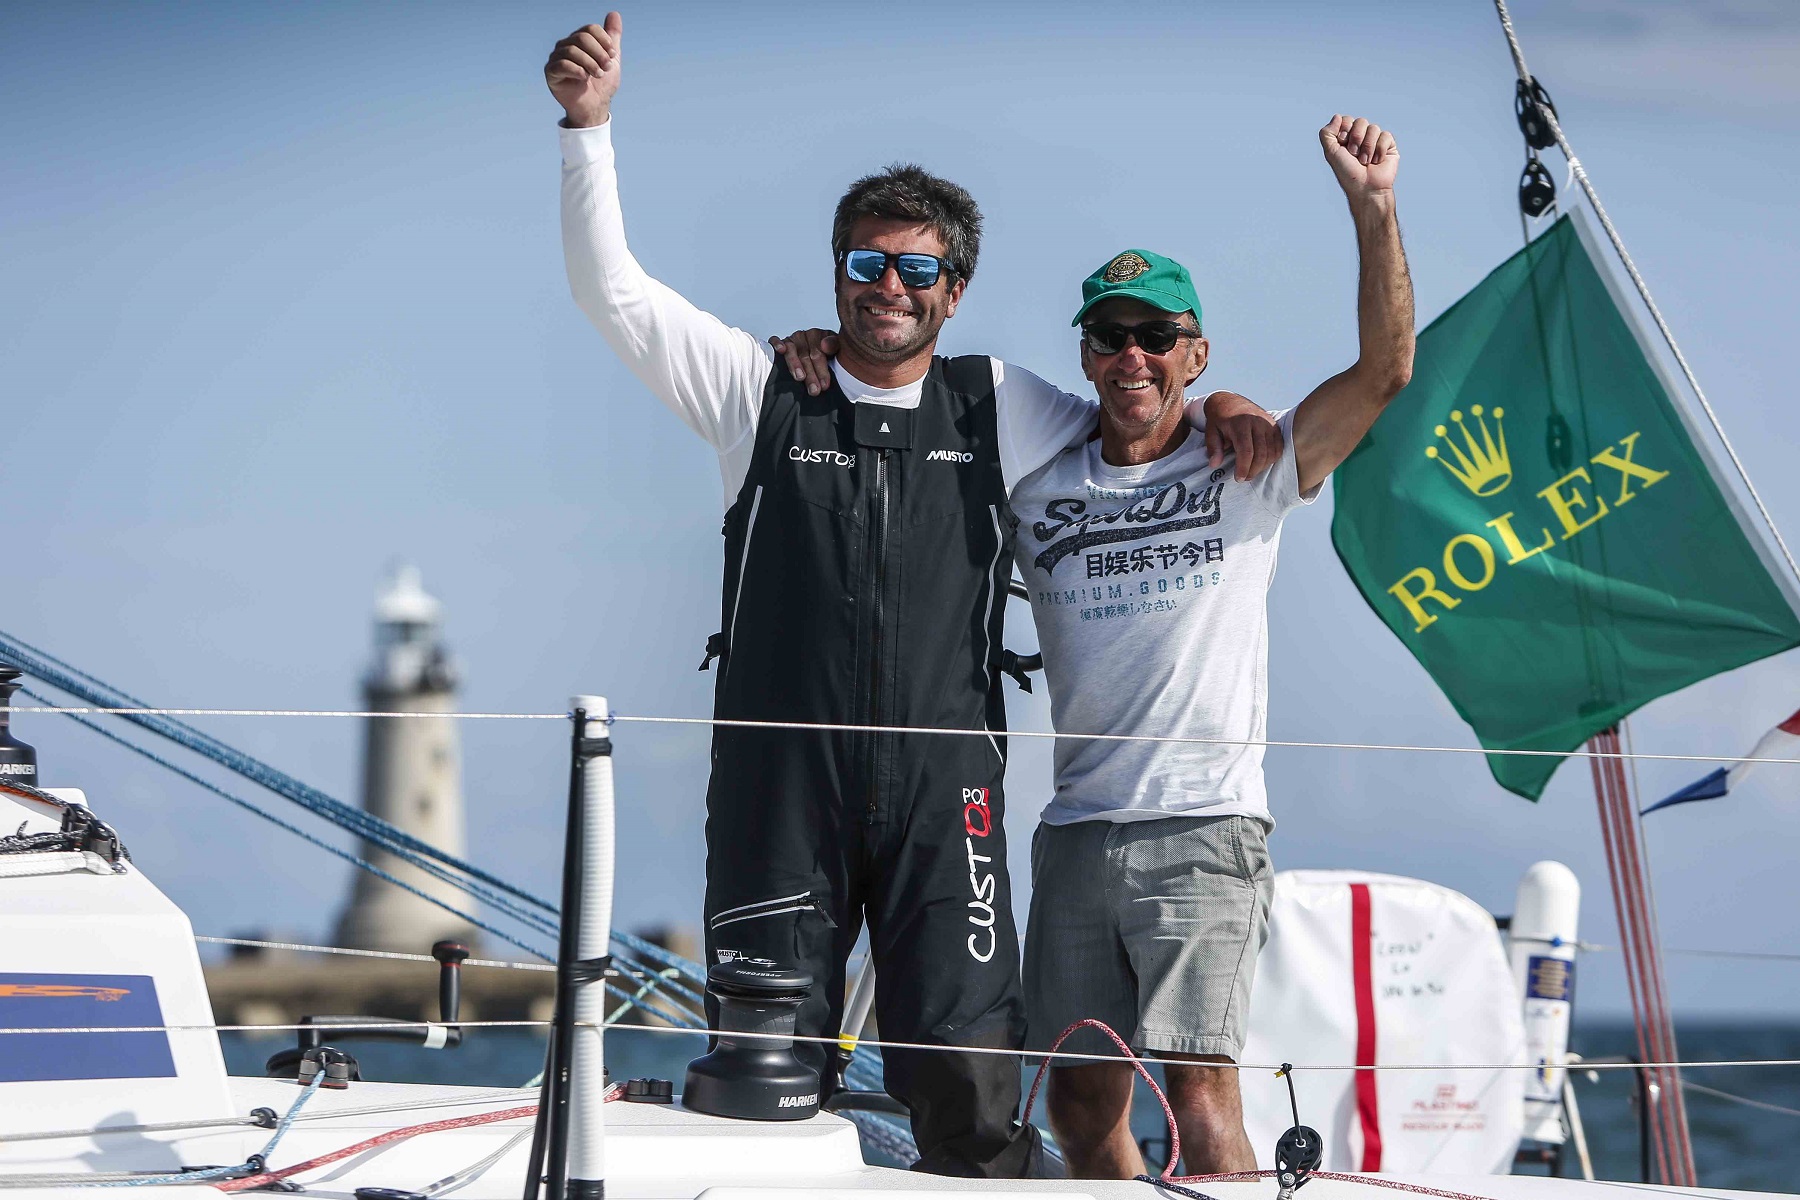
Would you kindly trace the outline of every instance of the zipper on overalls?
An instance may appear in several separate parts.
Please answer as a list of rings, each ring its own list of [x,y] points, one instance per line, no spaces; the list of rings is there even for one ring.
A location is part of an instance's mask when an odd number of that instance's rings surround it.
[[[880,449],[875,464],[873,506],[875,510],[873,582],[873,626],[869,702],[870,725],[885,724],[882,702],[885,580],[886,576],[889,508],[888,469],[889,449]],[[877,812],[880,734],[869,733],[869,744],[866,818],[872,822]]]
[[[828,926],[836,929],[836,923],[832,918],[822,897],[810,891],[798,894],[765,900],[724,910],[711,919],[710,928],[715,931],[726,925],[797,911],[814,911],[824,918]]]

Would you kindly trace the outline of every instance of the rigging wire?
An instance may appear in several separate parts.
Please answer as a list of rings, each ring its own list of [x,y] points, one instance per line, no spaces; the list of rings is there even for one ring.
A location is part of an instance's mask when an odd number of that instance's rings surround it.
[[[423,899],[477,928],[549,962],[553,955],[469,914],[347,851],[342,850],[118,734],[83,717],[72,714],[72,719],[102,736],[128,748],[168,770],[373,875]],[[613,955],[618,965],[641,977],[661,978],[661,985],[694,1004],[703,1003],[702,995],[679,980],[661,975],[633,957],[632,953],[620,953]],[[639,937],[614,931],[613,936],[639,955],[648,950],[670,961],[670,967],[698,976],[698,966]],[[634,994],[608,981],[607,988],[626,1002],[626,1009],[634,1006],[681,1025],[692,1021],[695,1014],[689,1011],[686,1022],[651,1002],[642,987]],[[499,905],[504,912],[547,933],[554,933],[556,927],[519,910],[480,888],[452,879],[445,880],[460,887],[468,887],[477,897]],[[436,864],[421,861],[394,847],[389,850],[418,868],[431,870]],[[386,952],[359,952],[333,948],[345,953],[377,954]],[[21,688],[27,694],[42,699],[29,688]]]
[[[1114,734],[1008,730],[1006,737],[1142,743],[1233,745],[1273,748],[1337,749],[1444,753],[1490,756],[1545,757],[1599,760],[1700,761],[1736,764],[1753,761],[1759,764],[1800,765],[1800,758],[1754,758],[1684,754],[1660,754],[1572,749],[1568,751],[1373,743],[1348,743],[1296,740],[1214,738],[1144,734]],[[710,718],[625,715],[614,713],[612,720],[627,723],[699,725],[746,728],[770,728],[809,731],[917,734],[933,734],[969,737],[988,737],[989,731],[927,726],[865,725]]]
[[[676,977],[677,967],[656,971],[624,954],[614,954],[614,968],[623,968],[619,973],[640,985],[635,992],[625,993],[622,987],[614,987],[615,993],[624,997],[624,1001],[607,1020],[608,1025],[618,1023],[632,1008],[643,1007],[643,1001],[653,989],[666,986],[697,999],[698,995],[682,988]],[[437,960],[430,955],[403,952],[371,950],[240,938],[193,935],[196,942],[276,950],[437,964]],[[460,967],[495,968],[550,973],[557,969],[553,964],[469,958],[460,962]],[[697,1018],[700,1014],[689,1011],[688,1016]]]
[[[173,1032],[293,1032],[308,1030],[326,1033],[359,1029],[390,1030],[441,1026],[444,1022],[382,1020],[378,1023],[338,1020],[301,1024],[183,1024],[83,1027],[0,1027],[0,1035],[107,1034]],[[1488,1071],[1539,1071],[1541,1064],[1524,1062],[1495,1063],[1291,1064],[1221,1062],[1207,1064],[1237,1071],[1387,1071],[1413,1073],[1453,1070]],[[970,1055],[1117,1063],[1119,1056],[1062,1051],[1048,1052],[997,1047],[965,1046],[859,1038],[859,1046]],[[1800,1058],[1775,1059],[1717,1059],[1639,1063],[1634,1061],[1604,1062],[1590,1060],[1570,1065],[1581,1071],[1768,1067],[1773,1068],[1800,1068]],[[714,1037],[726,1034],[734,1038],[775,1041],[790,1040],[836,1047],[840,1037],[743,1031],[671,1024],[667,1026],[614,1026],[613,1030],[669,1035]],[[550,1021],[520,1019],[465,1021],[455,1023],[462,1029],[549,1028]],[[1191,1061],[1139,1055],[1139,1062],[1162,1065],[1191,1065]],[[577,1022],[578,1027],[594,1028],[594,1022]]]
[[[36,697],[43,702],[38,706],[10,706],[10,712],[52,714],[238,717],[277,717],[417,719],[434,718],[464,720],[569,720],[570,713],[532,712],[447,712],[325,709],[234,709],[139,706],[58,705],[42,697]]]
[[[72,715],[71,719],[94,732],[139,754],[154,763],[243,809],[389,883],[417,896],[511,945],[549,961],[553,955],[492,926],[361,858],[305,831],[257,805],[230,792],[145,747],[79,715]],[[28,687],[20,687],[24,693],[38,699],[43,698]]]
[[[0,633],[0,657],[26,670],[41,681],[99,707],[116,708],[136,707],[140,712],[116,714],[209,759],[387,849],[403,848],[414,855],[428,858],[550,913],[557,911],[552,904],[438,848],[361,809],[342,802],[181,721],[148,711],[152,706],[10,635]]]
[[[0,1144],[29,1141],[58,1140],[248,1126],[268,1128],[267,1121],[258,1117],[246,1116],[196,1119],[187,1121],[93,1127],[0,1134]],[[411,1100],[394,1103],[301,1113],[295,1119],[299,1121],[337,1120],[354,1117],[450,1107],[490,1104],[501,1104],[535,1095],[536,1088],[484,1089],[495,1094],[426,1100]]]
[[[1800,1109],[1775,1104],[1746,1097],[1689,1081],[1683,1080],[1682,1085],[1684,1090],[1703,1094],[1757,1109],[1793,1116],[1800,1117]]]
[[[244,938],[194,935],[198,942],[297,952],[344,955],[434,963],[438,961],[428,954],[367,950],[304,943],[278,942]],[[1766,952],[1670,947],[1663,947],[1663,954],[1675,956],[1702,957],[1738,961],[1800,962],[1800,953]],[[471,958],[463,961],[462,966],[501,968],[539,972],[554,972],[553,964]],[[1581,953],[1604,953],[1617,951],[1618,947],[1608,944],[1578,941],[1575,946]],[[1552,944],[1550,939],[1516,937],[1503,933],[1510,941]]]
[[[438,962],[432,955],[415,953],[375,950],[231,937],[197,935],[193,936],[196,942],[261,949],[432,963]],[[553,963],[527,963],[514,961],[468,958],[458,964],[462,967],[497,968],[551,973],[557,969]]]
[[[1674,335],[1612,221],[1586,171],[1578,159],[1553,109],[1546,105],[1538,108],[1570,166],[1569,170],[1582,189],[1644,303],[1781,552],[1796,580],[1800,582],[1800,567],[1731,442]],[[1528,70],[1505,0],[1493,0],[1520,81],[1528,87],[1535,81]]]
[[[1800,954],[1701,949],[1666,948],[1664,952],[1671,955],[1750,961],[1800,962]],[[1594,947],[1598,949],[1607,949],[1607,947]]]
[[[362,859],[313,836],[141,746],[75,713],[64,713],[82,725],[255,814],[398,887],[523,950],[549,960],[553,956],[433,896]],[[555,922],[524,910],[486,888],[452,876],[439,865],[409,852],[405,847],[369,835],[365,829],[363,835],[411,865],[486,902],[517,921],[546,934],[555,934]],[[634,935],[614,931],[614,937],[624,943],[629,951],[661,957],[690,979],[704,980],[698,966]],[[667,988],[696,1003],[702,1002],[701,994],[677,979],[668,979]],[[636,967],[644,974],[655,974],[626,954],[619,957],[624,965]],[[644,1007],[669,1020],[668,1014],[645,1002]],[[46,698],[26,687],[26,694],[41,701]]]
[[[1221,745],[1278,748],[1460,754],[1467,755],[1639,761],[1705,762],[1732,765],[1754,762],[1758,765],[1800,765],[1800,758],[1614,751],[1517,749],[1420,744],[1341,742],[1288,739],[1215,738],[1148,734],[1114,734],[1011,729],[1004,733],[1007,738],[1142,743]],[[623,723],[777,729],[818,732],[885,733],[987,738],[990,731],[950,727],[778,721],[624,714],[614,712],[607,723]],[[71,707],[48,705],[12,708],[14,713],[79,714],[150,716],[172,714],[225,717],[277,717],[384,718],[409,714],[346,710],[196,709],[164,709],[144,707]],[[485,719],[568,720],[568,713],[438,713],[410,715],[456,718],[467,716]],[[535,904],[549,904],[528,894],[524,897]],[[0,639],[0,657],[4,657],[5,642]],[[506,890],[520,894],[508,884]]]

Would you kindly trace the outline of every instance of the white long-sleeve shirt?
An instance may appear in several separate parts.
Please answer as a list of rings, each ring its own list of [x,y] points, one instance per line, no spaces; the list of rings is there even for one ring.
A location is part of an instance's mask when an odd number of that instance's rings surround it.
[[[575,301],[645,386],[718,452],[726,507],[736,500],[749,466],[764,390],[775,368],[773,349],[760,339],[707,313],[646,273],[630,251],[625,236],[609,122],[593,128],[560,128],[563,159],[562,216],[566,267]],[[999,453],[1007,490],[1093,429],[1097,411],[1095,402],[1060,390],[1029,371],[990,358],[996,392]],[[837,381],[849,401],[914,408],[920,403],[923,380],[896,389],[879,389],[857,380],[833,361]],[[1198,423],[1198,401],[1189,412]]]

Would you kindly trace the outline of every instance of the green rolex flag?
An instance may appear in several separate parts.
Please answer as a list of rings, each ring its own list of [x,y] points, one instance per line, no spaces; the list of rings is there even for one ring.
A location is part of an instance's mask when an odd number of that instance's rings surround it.
[[[1793,578],[1773,559],[1691,425],[1671,379],[1659,371],[1644,333],[1570,218],[1564,217],[1439,317],[1419,336],[1414,378],[1335,475],[1333,544],[1365,599],[1428,671],[1486,748],[1568,751],[1651,700],[1692,683],[1800,644]],[[1490,770],[1505,788],[1535,800],[1561,758],[1489,755]]]

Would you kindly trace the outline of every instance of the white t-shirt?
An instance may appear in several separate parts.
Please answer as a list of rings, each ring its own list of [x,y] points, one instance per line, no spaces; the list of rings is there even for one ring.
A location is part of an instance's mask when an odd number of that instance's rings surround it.
[[[1014,557],[1031,594],[1056,729],[1061,733],[1140,734],[1261,741],[1266,731],[1267,593],[1274,574],[1281,526],[1288,511],[1317,497],[1299,493],[1290,412],[1280,418],[1284,451],[1273,467],[1250,481],[1237,482],[1231,457],[1218,469],[1209,466],[1203,438],[1193,431],[1173,453],[1145,465],[1116,467],[1104,463],[1098,438],[1071,447],[1017,484],[1010,499],[1019,521]],[[1055,755],[1055,794],[1041,818],[1053,826],[1088,820],[1134,821],[1173,816],[1247,815],[1270,820],[1262,770],[1263,746],[1219,743],[1110,742],[1058,737]]]
[[[734,502],[749,468],[765,386],[774,370],[773,349],[760,339],[705,312],[644,272],[626,244],[609,123],[579,130],[561,126],[563,239],[567,272],[575,300],[619,356],[663,403],[718,452],[726,507]],[[1085,433],[1094,419],[1096,402],[1059,390],[1031,372],[991,358],[997,403],[998,447],[1004,481],[1008,489]],[[876,389],[858,380],[833,363],[837,381],[850,401],[913,408],[919,405],[924,380],[896,389]],[[1189,415],[1202,420],[1196,402]]]

